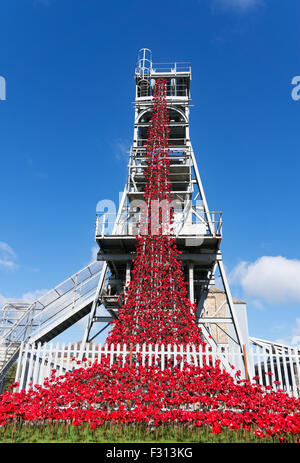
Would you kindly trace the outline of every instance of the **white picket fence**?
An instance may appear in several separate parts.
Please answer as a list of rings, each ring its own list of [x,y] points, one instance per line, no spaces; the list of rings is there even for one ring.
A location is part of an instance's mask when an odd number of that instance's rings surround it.
[[[300,362],[299,349],[291,348],[284,352],[278,352],[273,353],[264,348],[254,345],[250,345],[245,352],[241,353],[240,349],[230,347],[204,348],[192,345],[185,346],[181,345],[127,345],[87,344],[83,355],[78,344],[51,344],[35,345],[25,344],[21,346],[16,375],[16,380],[19,384],[19,391],[23,389],[27,390],[36,384],[42,385],[45,378],[49,378],[52,370],[56,369],[56,377],[80,367],[87,367],[96,361],[100,363],[104,358],[108,358],[111,366],[117,359],[121,359],[123,365],[128,362],[146,365],[158,365],[161,370],[165,369],[171,360],[171,365],[182,369],[185,362],[201,366],[206,365],[215,365],[218,359],[222,367],[237,379],[243,379],[248,377],[252,381],[255,375],[257,383],[266,386],[272,386],[273,390],[283,389],[291,396],[300,397]],[[236,377],[235,373],[240,370],[242,376]],[[276,385],[273,381],[279,381],[281,385]],[[86,357],[87,361],[81,359]]]

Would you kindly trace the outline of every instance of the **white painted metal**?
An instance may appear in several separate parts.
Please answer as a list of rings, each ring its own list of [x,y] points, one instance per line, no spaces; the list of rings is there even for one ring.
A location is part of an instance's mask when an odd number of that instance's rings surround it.
[[[255,371],[255,375],[259,376],[259,381],[263,384],[270,385],[275,380],[280,382],[279,388],[283,388],[289,395],[299,397],[300,379],[300,346],[290,346],[250,337],[251,351],[254,352],[253,359],[254,359],[253,363]],[[272,374],[266,374],[266,372],[270,373]]]
[[[37,342],[43,340],[47,342],[80,318],[94,301],[96,289],[102,266],[101,262],[94,261],[74,274],[30,304],[10,302],[5,304],[0,313],[0,338],[2,341],[0,345],[0,383],[2,383],[6,373],[17,357],[21,343],[25,341]]]
[[[104,287],[105,277],[107,273],[108,267],[105,261],[103,268],[97,287],[93,302],[92,308],[88,319],[82,341],[82,354],[83,356],[83,351],[87,342],[88,342],[91,331],[96,318],[96,312],[97,308],[101,303],[101,294],[103,293]],[[127,186],[125,186],[121,199],[117,215],[116,220],[113,227],[112,234],[113,235],[115,234],[125,205],[128,189],[127,191]],[[97,225],[96,227],[96,234],[97,232]]]
[[[239,369],[241,373],[240,379],[245,379],[244,359],[238,347],[229,347],[223,348],[219,346],[209,347],[190,345],[185,346],[181,345],[133,345],[130,349],[125,345],[113,345],[89,343],[85,345],[84,355],[87,361],[83,361],[81,355],[81,348],[76,344],[60,345],[53,346],[53,343],[32,345],[28,343],[21,346],[16,377],[16,381],[20,383],[18,390],[23,389],[27,390],[37,384],[43,384],[44,378],[49,378],[52,370],[56,369],[56,377],[79,367],[87,367],[96,361],[100,364],[104,358],[108,358],[111,366],[117,358],[121,359],[123,365],[129,361],[128,356],[132,352],[132,361],[136,363],[136,355],[140,353],[142,366],[157,364],[163,370],[168,366],[167,360],[172,360],[172,364],[182,369],[185,362],[201,366],[205,364],[211,364],[215,366],[218,360],[221,367],[237,380],[235,374]],[[280,360],[281,369],[276,370],[276,364],[277,354],[268,352],[263,348],[257,347],[256,353],[250,348],[247,355],[256,367],[256,382],[264,386],[271,386],[273,390],[283,389],[291,396],[300,398],[300,383],[299,368],[291,368],[297,361],[299,366],[299,357],[296,349],[290,347],[289,352],[281,355]],[[280,385],[273,384],[275,380],[280,381]],[[255,381],[250,375],[250,380],[253,384]],[[284,377],[281,376],[281,371],[284,371]],[[271,371],[272,375],[265,374]],[[179,353],[181,358],[176,357]]]
[[[226,322],[229,326],[227,335],[242,349],[243,344],[248,344],[248,339],[243,339],[238,320],[234,311],[232,298],[222,262],[222,255],[219,249],[222,237],[222,213],[212,212],[209,209],[191,141],[189,127],[191,66],[187,63],[156,64],[152,62],[151,50],[143,49],[139,52],[138,64],[135,70],[136,90],[133,143],[129,151],[130,152],[127,180],[123,194],[123,199],[120,205],[117,219],[114,223],[114,216],[106,212],[97,215],[96,236],[101,252],[99,258],[108,263],[112,272],[120,271],[118,278],[123,278],[123,285],[128,279],[128,267],[133,260],[132,244],[139,229],[139,212],[136,212],[136,201],[143,199],[144,183],[144,171],[146,155],[145,144],[147,137],[147,129],[151,123],[151,117],[153,109],[153,84],[157,77],[164,77],[170,84],[167,91],[167,106],[170,117],[169,157],[170,161],[170,177],[173,199],[177,201],[174,213],[175,221],[173,231],[177,240],[181,240],[183,249],[189,249],[186,255],[182,254],[182,261],[188,260],[186,277],[189,281],[189,292],[191,300],[197,302],[197,321],[202,330],[203,336],[208,344],[213,348],[216,343],[212,337],[212,326],[218,322],[214,319],[201,320],[204,316],[202,308],[209,288],[214,284],[215,270],[219,267],[227,300],[228,314]],[[93,315],[89,322],[91,330],[91,323],[101,320]],[[114,226],[111,236],[105,233],[106,228],[110,229]],[[119,253],[114,252],[116,248],[120,248]],[[202,249],[206,247],[210,253]],[[115,240],[110,240],[114,234]],[[83,341],[89,338],[85,335]],[[215,257],[208,257],[214,253]],[[122,268],[126,265],[126,271]]]

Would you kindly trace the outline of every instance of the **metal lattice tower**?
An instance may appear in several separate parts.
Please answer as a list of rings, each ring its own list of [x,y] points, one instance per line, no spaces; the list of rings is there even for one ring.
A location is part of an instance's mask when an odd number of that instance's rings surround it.
[[[170,171],[171,191],[174,198],[174,232],[178,249],[182,252],[181,257],[186,279],[189,285],[189,295],[191,302],[197,304],[197,322],[201,328],[205,341],[212,345],[223,343],[231,343],[241,346],[248,345],[248,336],[247,329],[243,329],[237,306],[232,297],[225,273],[220,245],[222,240],[222,213],[209,210],[190,138],[189,118],[190,114],[190,101],[191,67],[189,63],[152,63],[151,50],[143,49],[139,52],[135,75],[136,88],[133,143],[130,149],[127,181],[121,197],[117,214],[104,212],[97,213],[96,232],[96,241],[99,246],[97,260],[104,263],[96,294],[83,339],[84,343],[94,338],[109,326],[109,322],[117,317],[118,308],[122,302],[122,295],[131,277],[132,261],[135,255],[136,235],[139,229],[140,210],[138,206],[144,192],[145,182],[144,172],[147,135],[153,112],[153,91],[156,79],[163,78],[167,80],[167,99],[170,122],[169,146],[170,150]],[[215,310],[207,309],[206,304],[208,295],[214,285],[217,274],[222,288],[223,301]],[[94,324],[99,322],[107,324],[91,337],[91,331]],[[107,313],[102,313],[104,305]]]
[[[174,232],[178,249],[182,252],[181,258],[186,280],[189,285],[189,295],[191,302],[197,305],[197,320],[206,342],[213,346],[238,345],[241,350],[249,345],[246,310],[245,304],[232,298],[226,276],[220,247],[222,239],[222,214],[209,210],[190,138],[190,101],[191,67],[189,63],[152,63],[151,50],[143,49],[139,52],[135,75],[136,87],[133,142],[129,154],[128,174],[124,189],[121,195],[117,213],[97,212],[95,239],[99,246],[97,260],[83,268],[33,302],[7,302],[0,311],[0,387],[7,372],[17,358],[22,343],[47,343],[88,314],[88,320],[81,344],[83,351],[86,344],[108,328],[110,323],[118,316],[118,310],[122,303],[122,297],[131,278],[132,261],[135,255],[136,237],[139,228],[140,212],[137,204],[143,195],[145,184],[144,174],[147,133],[151,120],[153,108],[153,91],[156,79],[163,78],[167,80],[167,101],[170,123],[169,147],[170,151],[170,173],[171,189],[174,199]],[[214,288],[216,280],[221,288]]]

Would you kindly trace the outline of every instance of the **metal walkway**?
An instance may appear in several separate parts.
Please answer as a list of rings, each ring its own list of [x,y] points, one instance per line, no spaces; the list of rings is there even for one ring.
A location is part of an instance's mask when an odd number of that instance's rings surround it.
[[[94,300],[99,279],[103,263],[94,261],[71,276],[67,279],[32,303],[8,302],[4,305],[0,312],[0,386],[3,381],[6,374],[18,356],[21,343],[30,340],[31,343],[42,342],[40,343],[48,342],[89,313]]]

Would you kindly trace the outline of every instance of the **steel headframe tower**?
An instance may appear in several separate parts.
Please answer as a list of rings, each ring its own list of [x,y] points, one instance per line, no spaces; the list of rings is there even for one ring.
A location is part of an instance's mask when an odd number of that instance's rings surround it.
[[[242,350],[244,345],[248,346],[248,332],[243,329],[236,305],[233,300],[225,273],[220,245],[222,240],[222,213],[209,210],[191,141],[189,128],[191,67],[189,63],[152,63],[152,55],[149,49],[144,48],[139,51],[135,75],[136,88],[133,143],[130,149],[127,181],[120,199],[119,208],[117,214],[104,212],[97,213],[96,230],[95,238],[99,246],[97,260],[104,262],[96,293],[83,338],[83,346],[101,333],[116,318],[122,299],[121,295],[130,281],[132,261],[135,255],[136,237],[139,227],[140,210],[137,202],[142,199],[145,185],[144,173],[147,135],[153,112],[153,92],[156,79],[163,78],[167,80],[167,100],[170,123],[169,147],[170,151],[170,173],[171,189],[174,200],[174,231],[178,248],[182,252],[181,257],[186,279],[189,285],[189,295],[191,302],[197,305],[197,322],[201,328],[206,342],[212,346],[220,345],[216,331],[223,332],[222,344],[238,345]],[[224,288],[220,290],[224,296],[223,303],[211,311],[206,309],[206,300],[215,283],[216,276]],[[92,336],[91,330],[95,322],[102,322],[101,328]]]

